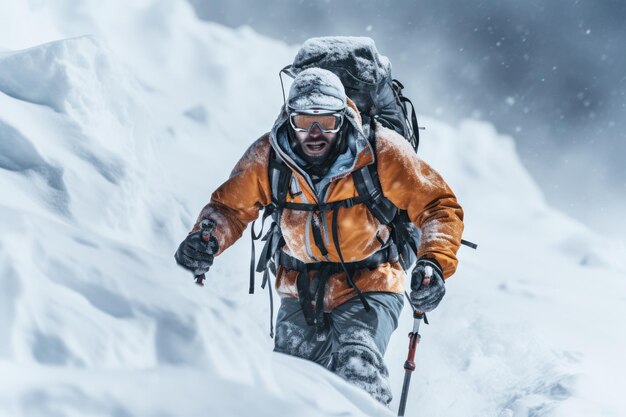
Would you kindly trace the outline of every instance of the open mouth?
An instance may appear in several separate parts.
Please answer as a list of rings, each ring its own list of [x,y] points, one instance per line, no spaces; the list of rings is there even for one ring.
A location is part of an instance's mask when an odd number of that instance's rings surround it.
[[[321,141],[319,142],[309,142],[304,144],[304,147],[308,154],[319,154],[323,153],[328,145],[326,142]]]

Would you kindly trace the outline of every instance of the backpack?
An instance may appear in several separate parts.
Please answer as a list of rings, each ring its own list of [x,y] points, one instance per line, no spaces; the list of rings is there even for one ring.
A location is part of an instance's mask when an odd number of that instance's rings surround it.
[[[300,72],[311,67],[316,67],[328,70],[336,74],[344,86],[347,95],[356,105],[362,117],[364,126],[371,124],[371,119],[375,119],[387,128],[393,129],[408,140],[416,152],[419,146],[419,127],[414,107],[411,101],[402,94],[403,84],[391,76],[391,65],[388,58],[378,52],[372,39],[365,37],[344,37],[339,36],[312,38],[306,41],[298,52],[293,63],[283,68],[279,74],[282,83],[282,74],[284,73],[293,78]],[[411,107],[410,117],[407,108],[408,103]]]
[[[332,211],[332,232],[335,249],[340,259],[339,265],[324,262],[320,270],[317,291],[313,296],[317,299],[317,311],[312,311],[310,290],[304,281],[306,274],[300,273],[298,277],[298,291],[301,305],[308,323],[312,325],[322,325],[323,298],[326,279],[332,272],[344,272],[350,285],[355,291],[366,310],[370,309],[367,301],[352,280],[353,273],[357,269],[396,258],[407,272],[415,262],[420,242],[420,231],[410,220],[406,212],[398,208],[383,195],[377,172],[376,163],[367,165],[352,173],[358,197],[329,203],[309,204],[286,202],[287,193],[293,192],[290,188],[292,172],[277,156],[272,149],[270,157],[269,174],[273,202],[264,208],[261,230],[257,235],[253,222],[251,229],[252,245],[249,293],[253,294],[255,271],[263,274],[262,289],[269,283],[269,270],[276,276],[276,268],[284,257],[280,250],[285,243],[280,230],[280,219],[283,209],[323,212]],[[419,146],[419,127],[412,102],[402,94],[403,85],[391,77],[391,66],[388,59],[377,51],[373,40],[369,38],[339,37],[311,38],[304,43],[292,63],[280,70],[281,84],[283,73],[293,77],[307,68],[318,67],[332,71],[340,78],[348,95],[360,110],[364,126],[369,128],[368,139],[375,151],[375,128],[376,122],[397,132],[408,141],[416,152]],[[366,260],[354,263],[348,267],[344,261],[338,239],[336,219],[338,211],[343,207],[348,208],[356,204],[365,204],[379,222],[391,227],[391,239],[376,253]],[[326,250],[319,230],[313,227],[314,240],[323,255]],[[255,268],[255,241],[260,239],[266,242]],[[306,272],[309,266],[292,258],[290,261],[299,272]],[[272,225],[262,238],[263,224],[271,215]],[[475,248],[475,244],[462,239],[462,244]],[[273,336],[273,314],[271,313],[270,335]],[[273,310],[271,285],[269,290],[271,310]],[[406,105],[411,104],[410,121]]]

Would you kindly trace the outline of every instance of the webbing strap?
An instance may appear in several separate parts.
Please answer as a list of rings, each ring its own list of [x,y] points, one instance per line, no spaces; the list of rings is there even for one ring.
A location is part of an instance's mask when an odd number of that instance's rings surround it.
[[[292,173],[291,169],[283,163],[280,162],[274,150],[272,148],[269,162],[270,178],[270,182],[272,193],[272,201],[285,201],[289,189],[289,185],[291,181]]]
[[[419,147],[419,127],[415,111],[415,107],[409,98],[399,94],[398,99],[404,104],[409,103],[411,106],[411,122],[412,126],[411,128],[413,135],[414,141],[410,141],[416,153]]]
[[[275,224],[272,224],[266,234],[261,240],[266,242],[261,252],[256,268],[256,272],[264,272],[267,268],[267,263],[271,256],[270,252],[274,245],[274,232]]]
[[[254,294],[255,278],[255,262],[256,258],[255,249],[255,241],[261,238],[264,227],[265,221],[271,214],[273,210],[265,208],[262,219],[261,228],[257,234],[254,232],[256,220],[253,221],[250,229],[251,233],[251,250],[250,269],[250,273],[249,294]]]
[[[315,325],[310,294],[308,274],[308,269],[306,268],[302,271],[298,272],[296,280],[296,285],[301,308],[308,325]]]
[[[393,242],[389,242],[389,245],[383,248],[366,258],[360,261],[350,262],[344,263],[345,267],[350,271],[362,269],[371,269],[388,262],[392,262],[398,260],[398,249]],[[324,266],[328,267],[330,275],[337,273],[344,272],[343,268],[339,262],[322,262],[306,263],[288,254],[281,250],[278,254],[277,259],[278,265],[290,270],[297,271],[303,271],[305,267],[310,271],[313,270],[317,271],[321,270]]]
[[[321,212],[318,211],[313,214],[314,218],[312,222],[312,230],[314,238],[314,242],[320,252],[324,258],[327,258],[328,252],[324,243],[322,235],[321,224],[322,226]]]
[[[345,274],[349,284],[356,292],[366,311],[369,312],[370,308],[369,304],[356,284],[354,283],[352,275],[347,270],[343,256],[340,248],[338,236],[337,217],[338,217],[339,207],[333,211],[332,220],[332,228],[333,240],[335,248],[340,259],[340,262]]]
[[[477,249],[478,244],[462,239],[461,242],[461,244],[469,247],[473,249]]]
[[[316,271],[317,286],[312,294],[308,275],[309,270],[306,267],[298,272],[296,283],[300,305],[307,324],[311,326],[317,326],[321,328],[326,324],[323,317],[324,309],[324,300],[327,282],[330,275],[328,265],[323,264],[320,270]],[[315,310],[313,309],[312,296],[315,298]]]
[[[324,212],[332,211],[340,207],[349,208],[357,204],[365,203],[371,198],[368,194],[364,196],[359,196],[343,200],[331,202],[314,204],[306,203],[300,203],[288,202],[277,200],[273,200],[273,202],[277,207],[281,209],[285,208],[298,211],[309,211],[313,212],[317,211]]]
[[[394,229],[398,230],[399,238],[408,243],[413,250],[416,255],[419,250],[420,232],[418,228],[412,223],[406,212],[402,212],[395,220]]]
[[[329,275],[327,267],[323,267],[318,274],[318,285],[316,291],[316,298],[315,323],[318,327],[323,327],[325,323],[323,319],[324,305],[324,301],[326,286],[328,279]]]
[[[395,96],[402,111],[406,121],[408,122],[408,116],[406,106],[408,102],[411,106],[411,118],[410,122],[411,124],[412,138],[407,138],[411,144],[417,154],[419,143],[419,127],[415,111],[415,107],[409,98],[404,96],[402,92],[404,86],[401,82],[396,79],[392,79],[392,88],[394,92]]]
[[[273,296],[271,280],[267,267],[264,272],[262,285],[260,286],[264,289],[267,284],[268,289],[270,304],[270,337],[273,338],[274,336],[273,313],[274,308],[273,301]]]
[[[258,237],[254,232],[254,227],[256,220],[251,224],[251,248],[250,271],[249,294],[254,294],[254,286],[255,276],[254,278],[255,270],[255,261],[256,257],[255,252],[255,242],[259,237],[261,233],[260,232]]]
[[[382,194],[380,183],[375,172],[375,167],[369,165],[353,172],[353,176],[355,187],[360,196],[365,197],[365,203],[372,214],[383,224],[390,225],[398,211],[396,206]]]

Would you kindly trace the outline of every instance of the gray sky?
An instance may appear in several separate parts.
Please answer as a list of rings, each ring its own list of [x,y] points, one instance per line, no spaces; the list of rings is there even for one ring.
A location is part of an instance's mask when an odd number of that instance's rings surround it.
[[[247,25],[262,34],[296,45],[313,36],[336,35],[371,36],[381,52],[391,59],[394,77],[404,82],[406,95],[413,99],[419,114],[433,116],[451,123],[470,116],[492,122],[498,130],[514,136],[521,157],[552,205],[604,232],[623,237],[626,233],[626,223],[621,216],[626,204],[626,92],[626,1],[527,0],[523,2],[508,0],[469,1],[437,0],[407,1],[398,0],[304,1],[267,0],[262,2],[250,0],[190,0],[201,18],[236,27]]]

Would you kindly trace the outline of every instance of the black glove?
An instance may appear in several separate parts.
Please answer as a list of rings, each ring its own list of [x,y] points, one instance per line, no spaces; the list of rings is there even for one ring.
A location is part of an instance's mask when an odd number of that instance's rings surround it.
[[[443,273],[441,268],[436,260],[427,258],[421,258],[417,263],[412,273],[411,290],[410,299],[416,310],[423,312],[429,312],[435,309],[439,304],[445,294],[445,287],[443,277]]]
[[[215,236],[210,236],[208,241],[202,240],[202,234],[207,232],[202,230],[189,234],[181,244],[175,254],[175,258],[177,263],[184,268],[193,272],[194,276],[198,276],[208,272],[213,263],[215,253],[219,252],[219,246]]]

